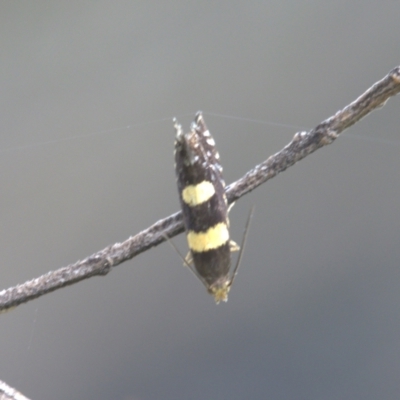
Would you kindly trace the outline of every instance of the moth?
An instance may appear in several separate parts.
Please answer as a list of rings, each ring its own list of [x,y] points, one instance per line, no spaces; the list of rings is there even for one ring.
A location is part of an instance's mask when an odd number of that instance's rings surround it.
[[[220,162],[220,156],[215,146],[215,142],[204,121],[202,113],[198,111],[188,133],[184,133],[180,124],[174,118],[174,126],[176,131],[175,146],[175,167],[178,190],[189,249],[189,254],[185,259],[185,263],[199,279],[214,298],[217,304],[221,301],[226,301],[238,268],[242,251],[240,251],[236,266],[231,270],[231,251],[239,250],[239,246],[230,239],[228,213],[229,209],[225,191],[225,184],[222,174],[223,169]]]

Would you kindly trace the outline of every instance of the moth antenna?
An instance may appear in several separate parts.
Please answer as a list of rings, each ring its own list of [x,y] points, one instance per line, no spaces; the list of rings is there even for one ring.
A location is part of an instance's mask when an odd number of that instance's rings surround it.
[[[232,286],[234,280],[237,274],[238,269],[240,265],[248,235],[248,231],[252,217],[253,217],[254,209],[254,205],[253,205],[250,210],[244,231],[242,242],[240,249],[235,267],[233,271],[231,279],[228,286]]]
[[[203,284],[206,288],[208,288],[207,284],[202,277],[197,274],[197,273],[187,261],[185,257],[183,257],[183,256],[171,238],[169,238],[166,234],[162,234],[163,238],[167,241],[176,252],[183,262],[183,263]]]

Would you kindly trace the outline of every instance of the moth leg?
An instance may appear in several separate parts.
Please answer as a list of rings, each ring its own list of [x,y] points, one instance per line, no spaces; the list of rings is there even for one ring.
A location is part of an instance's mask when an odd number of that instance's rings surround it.
[[[231,239],[229,243],[230,249],[230,251],[232,252],[239,251],[241,246],[237,245],[237,243],[232,240]]]
[[[182,264],[186,267],[190,267],[193,263],[193,259],[191,251],[189,251],[184,259],[184,264]]]
[[[234,206],[235,202],[231,203],[228,207],[227,212],[226,223],[228,228],[230,227],[230,223],[229,218],[228,216],[230,211],[233,206]]]

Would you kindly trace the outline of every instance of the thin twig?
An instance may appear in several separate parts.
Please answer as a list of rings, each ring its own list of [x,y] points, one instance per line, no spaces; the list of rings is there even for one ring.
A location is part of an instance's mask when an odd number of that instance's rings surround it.
[[[0,380],[0,400],[29,400],[29,399],[13,388],[8,385],[4,382]]]
[[[241,178],[227,187],[226,192],[229,204],[235,201],[318,149],[333,142],[343,130],[349,127],[374,110],[383,106],[389,98],[399,93],[400,89],[400,66],[394,69],[349,105],[318,125],[309,132],[297,132],[291,142],[280,151],[252,169]],[[148,228],[123,242],[109,246],[81,261],[48,273],[37,278],[0,292],[0,312],[4,311],[55,290],[91,277],[97,275],[106,275],[112,268],[165,241],[165,237],[172,237],[184,231],[181,212],[178,212],[157,222]]]

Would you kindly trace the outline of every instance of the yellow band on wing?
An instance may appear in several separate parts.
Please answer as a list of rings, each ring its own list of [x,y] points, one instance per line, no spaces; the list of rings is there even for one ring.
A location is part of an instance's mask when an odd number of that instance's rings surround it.
[[[191,231],[188,232],[187,237],[189,248],[193,251],[198,252],[202,252],[215,249],[225,244],[229,241],[229,233],[226,223],[221,222],[208,229],[206,232],[200,232],[198,233]]]
[[[182,191],[182,198],[185,203],[190,206],[196,206],[201,204],[209,200],[215,193],[215,189],[212,183],[208,181],[204,181],[196,185],[190,185],[186,187]]]

